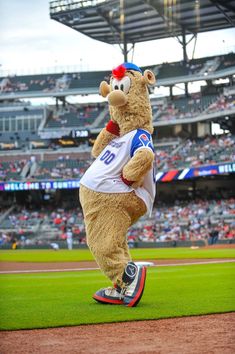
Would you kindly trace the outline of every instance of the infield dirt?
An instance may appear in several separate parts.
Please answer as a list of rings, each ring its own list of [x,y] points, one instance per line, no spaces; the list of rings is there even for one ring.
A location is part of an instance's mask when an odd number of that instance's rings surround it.
[[[0,332],[0,354],[6,354],[105,354],[109,353],[116,354],[205,354],[234,354],[235,350],[235,337],[234,333],[235,323],[235,313],[226,313],[204,316],[200,316],[148,321],[128,322],[112,324],[90,325],[39,330],[10,331]]]
[[[52,328],[39,330],[0,331],[0,354],[110,354],[200,354],[235,354],[235,313],[229,313],[157,320],[89,325],[84,325],[72,327]],[[56,269],[63,271],[65,269],[75,269],[79,267],[84,269],[97,267],[96,262],[48,263],[28,263],[0,262],[0,270],[10,272],[15,270],[22,271],[36,271],[45,270],[52,271]],[[155,264],[161,266],[173,264],[178,264],[223,261],[222,259],[214,260],[216,259],[193,259],[175,260],[171,259],[154,261]],[[229,261],[235,261],[233,258]]]

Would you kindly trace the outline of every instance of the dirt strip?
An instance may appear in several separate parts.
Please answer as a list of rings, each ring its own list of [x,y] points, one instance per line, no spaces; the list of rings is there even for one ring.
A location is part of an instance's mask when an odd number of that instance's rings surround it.
[[[60,271],[77,271],[99,269],[95,261],[89,262],[44,262],[0,262],[0,274],[13,273],[41,272]],[[164,266],[189,265],[192,264],[224,263],[222,262],[235,262],[235,258],[229,258],[223,259],[220,258],[216,259],[176,259],[154,260],[142,261],[145,262],[150,262],[159,267]]]
[[[205,354],[235,354],[235,313],[210,315],[158,320],[119,323],[113,324],[90,325],[39,330],[10,331],[0,332],[0,354],[105,354],[109,353],[116,354]]]
[[[203,316],[187,317],[170,319],[119,323],[102,324],[98,325],[87,325],[37,330],[5,331],[0,332],[0,354],[105,354],[109,353],[116,354],[198,354],[235,354],[235,313],[228,313]],[[96,262],[62,262],[46,263],[0,262],[0,272],[56,271],[73,270],[86,270],[90,268],[94,269],[98,268]],[[191,259],[149,260],[149,262],[153,262],[155,266],[202,264],[228,262],[235,262],[235,259],[223,259]]]

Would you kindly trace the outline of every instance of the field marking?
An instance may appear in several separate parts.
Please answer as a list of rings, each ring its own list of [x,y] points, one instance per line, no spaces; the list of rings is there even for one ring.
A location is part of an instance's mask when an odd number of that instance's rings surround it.
[[[28,270],[22,270],[4,271],[0,271],[0,274],[10,274],[35,273],[39,273],[60,272],[65,272],[78,271],[82,271],[99,270],[99,268],[97,267],[89,267],[85,268],[74,268],[56,269]],[[234,263],[235,259],[230,260],[205,261],[195,262],[190,263],[190,262],[183,263],[155,264],[150,267],[160,267],[181,266],[200,265],[207,264],[211,264],[230,263]]]

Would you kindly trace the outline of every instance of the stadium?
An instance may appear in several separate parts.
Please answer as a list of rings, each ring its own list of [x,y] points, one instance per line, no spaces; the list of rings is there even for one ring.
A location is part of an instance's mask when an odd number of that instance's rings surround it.
[[[151,216],[144,215],[128,229],[127,241],[133,260],[147,267],[146,290],[140,303],[136,308],[128,309],[123,306],[101,305],[92,299],[93,292],[105,285],[110,285],[89,251],[82,207],[79,201],[80,180],[94,161],[91,152],[97,137],[110,119],[108,101],[99,96],[99,86],[102,81],[109,82],[114,62],[104,70],[91,70],[71,68],[30,73],[6,73],[2,70],[0,76],[0,266],[1,288],[0,350],[1,354],[22,353],[133,353],[235,353],[234,324],[235,198],[235,47],[217,55],[194,56],[201,33],[209,33],[212,42],[215,31],[230,29],[234,31],[235,17],[235,1],[205,0],[125,0],[55,0],[47,2],[50,20],[78,35],[118,48],[122,56],[122,62],[139,63],[134,51],[140,43],[175,38],[182,50],[182,59],[140,66],[142,72],[149,70],[155,74],[156,82],[148,91],[151,105],[154,130],[153,135],[156,195]],[[193,43],[192,59],[187,48]]]

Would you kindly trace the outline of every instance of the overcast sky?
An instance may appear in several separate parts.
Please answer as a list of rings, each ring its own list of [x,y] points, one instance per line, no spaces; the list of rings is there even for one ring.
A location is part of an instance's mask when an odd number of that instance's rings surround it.
[[[24,69],[26,73],[45,71],[48,67],[76,65],[81,70],[102,70],[111,69],[123,61],[123,57],[118,46],[114,46],[93,40],[49,18],[49,0],[0,0],[0,11],[1,15],[0,28],[0,61],[2,72],[3,73],[7,70],[14,72]],[[137,44],[134,53],[134,63],[140,66],[164,62],[176,61],[182,59],[182,50],[176,39],[172,38],[170,39],[153,41],[142,44]],[[232,50],[235,51],[235,28],[232,29],[207,33],[198,35],[195,57],[199,57],[227,53]],[[193,40],[188,48],[189,59],[191,58],[193,45]]]

